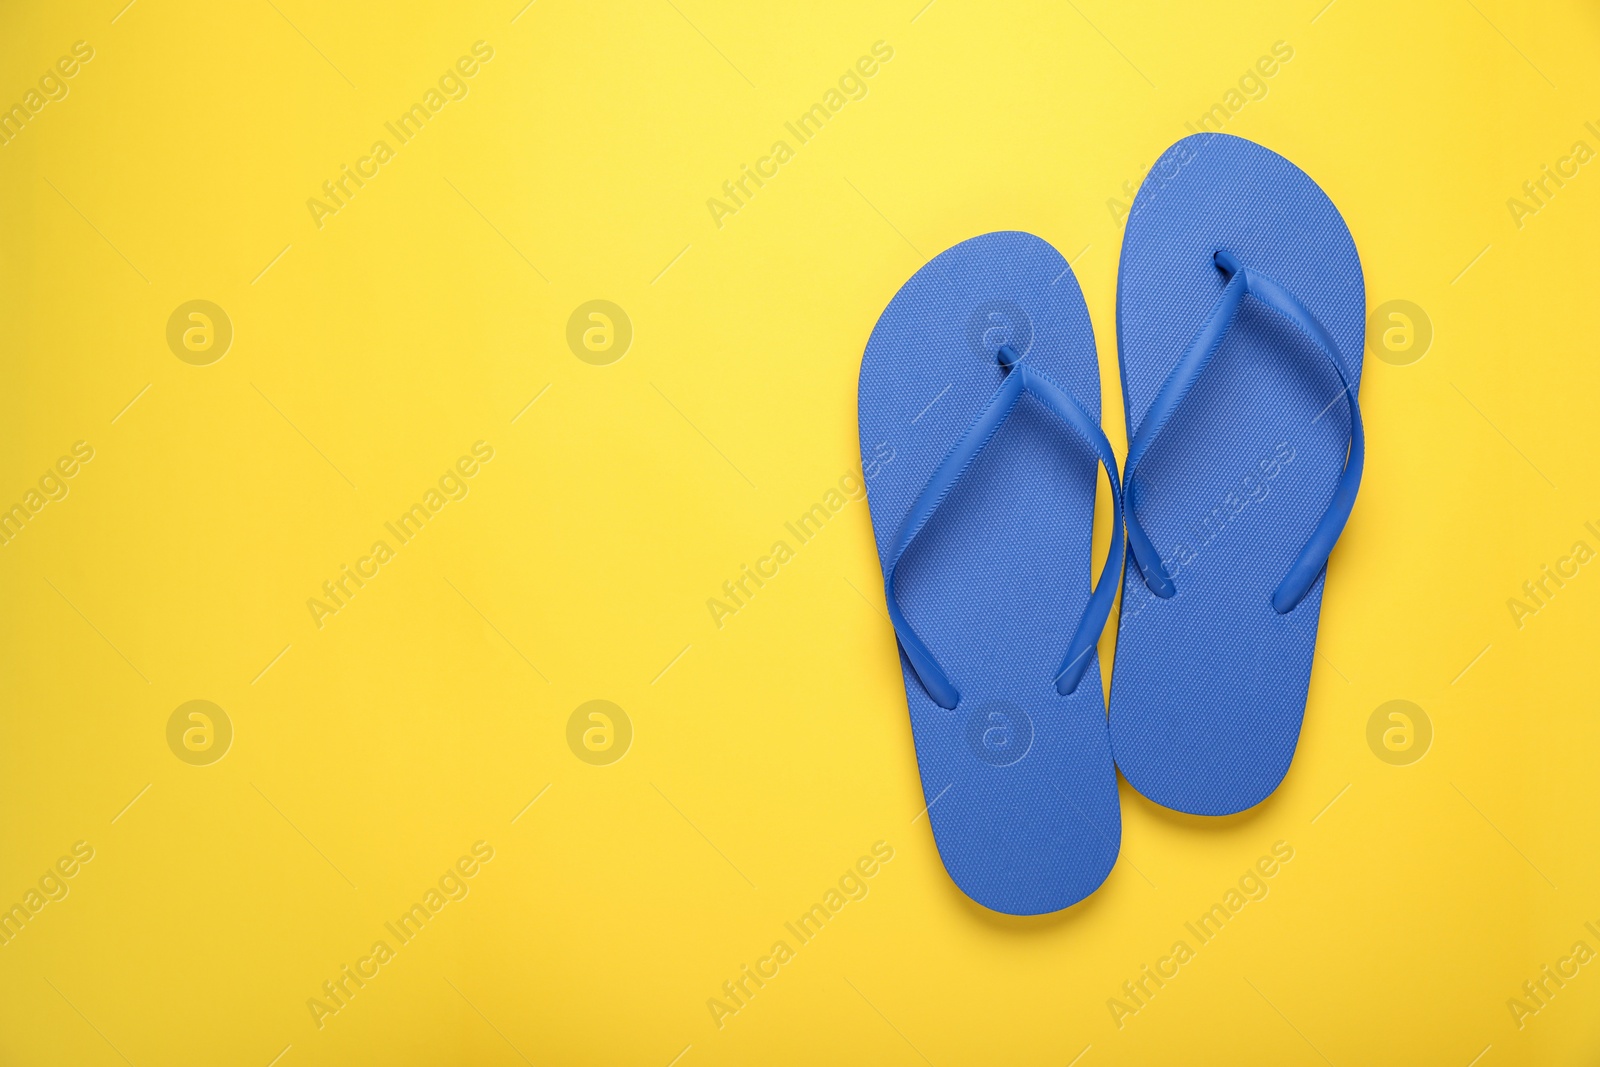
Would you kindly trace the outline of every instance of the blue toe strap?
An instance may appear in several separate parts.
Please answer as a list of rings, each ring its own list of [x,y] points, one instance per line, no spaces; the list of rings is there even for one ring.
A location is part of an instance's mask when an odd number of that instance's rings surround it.
[[[885,567],[885,589],[888,611],[901,646],[928,695],[943,709],[956,709],[961,699],[960,693],[902,613],[895,591],[896,570],[903,556],[952,489],[1009,416],[1025,391],[1060,419],[1088,446],[1108,475],[1116,511],[1112,541],[1096,585],[1084,609],[1055,680],[1059,695],[1071,695],[1086,670],[1113,603],[1123,551],[1122,497],[1115,459],[1105,435],[1069,395],[1045,375],[1023,364],[1015,350],[1007,346],[999,351],[999,361],[1009,372],[981,413],[937,468],[903,520]]]
[[[1124,485],[1128,547],[1141,576],[1152,593],[1164,599],[1176,594],[1176,586],[1161,564],[1159,554],[1137,520],[1136,470],[1139,464],[1216,354],[1247,293],[1286,319],[1317,346],[1338,377],[1349,412],[1350,440],[1346,463],[1331,500],[1316,527],[1270,599],[1274,610],[1283,615],[1295,609],[1316,582],[1353,509],[1364,465],[1364,432],[1359,407],[1336,343],[1308,309],[1286,289],[1260,271],[1246,268],[1229,252],[1216,252],[1215,265],[1230,279],[1193,340],[1164,383],[1145,416],[1141,430],[1129,447]]]

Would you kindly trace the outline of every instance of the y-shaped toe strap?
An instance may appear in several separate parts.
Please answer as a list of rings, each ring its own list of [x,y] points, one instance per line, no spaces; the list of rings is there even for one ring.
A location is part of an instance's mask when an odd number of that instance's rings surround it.
[[[1349,412],[1350,440],[1346,462],[1333,496],[1313,532],[1271,598],[1272,608],[1282,615],[1295,609],[1319,577],[1351,513],[1361,478],[1364,461],[1364,433],[1359,407],[1336,343],[1306,307],[1282,286],[1257,270],[1245,268],[1230,252],[1218,251],[1214,257],[1216,265],[1229,280],[1206,319],[1149,408],[1140,431],[1129,448],[1124,487],[1129,550],[1147,586],[1158,598],[1171,598],[1177,587],[1160,562],[1160,556],[1137,519],[1135,475],[1139,464],[1213,358],[1247,293],[1287,320],[1313,342],[1337,374]]]
[[[943,709],[956,709],[962,697],[949,677],[903,615],[895,591],[896,572],[903,555],[968,468],[1013,411],[1022,394],[1027,391],[1066,424],[1094,454],[1109,479],[1116,512],[1112,541],[1098,580],[1082,614],[1055,681],[1059,695],[1071,695],[1084,674],[1112,606],[1123,552],[1122,497],[1115,459],[1107,439],[1096,424],[1067,393],[1045,375],[1022,364],[1015,350],[1007,345],[998,351],[999,362],[1010,371],[982,412],[940,464],[902,522],[887,562],[885,584],[887,608],[901,645],[928,695]]]

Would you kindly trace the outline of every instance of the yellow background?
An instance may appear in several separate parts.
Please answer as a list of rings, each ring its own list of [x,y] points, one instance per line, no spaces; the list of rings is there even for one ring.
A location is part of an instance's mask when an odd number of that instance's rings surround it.
[[[1600,523],[1594,320],[1600,164],[1590,163],[1519,229],[1505,202],[1600,124],[1599,12],[1579,0],[1194,4],[894,2],[769,6],[704,0],[366,5],[103,1],[7,7],[0,19],[0,103],[10,105],[80,39],[95,55],[0,154],[0,503],[9,508],[79,439],[96,455],[0,554],[0,905],[10,907],[80,839],[96,854],[0,953],[0,1060],[8,1064],[718,1064],[1588,1064],[1600,1050],[1600,965],[1589,964],[1520,1029],[1505,1003],[1600,924],[1595,646],[1600,569],[1591,564],[1518,629],[1506,602]],[[857,462],[855,386],[861,348],[883,304],[926,257],[984,230],[1037,232],[1074,261],[1097,328],[1108,435],[1124,445],[1114,342],[1115,196],[1279,40],[1295,54],[1226,125],[1301,164],[1339,204],[1363,253],[1370,305],[1409,299],[1432,320],[1432,349],[1409,366],[1367,357],[1368,470],[1356,513],[1332,562],[1303,740],[1287,781],[1259,810],[1221,821],[1175,816],[1124,789],[1123,857],[1101,891],[1063,914],[1022,920],[984,912],[953,888],[930,840],[865,504],[853,503],[720,630],[704,604]],[[719,1030],[706,1005],[880,839],[896,850],[869,888]],[[480,439],[495,457],[346,607],[317,628],[305,604]],[[1296,850],[1270,886],[1120,1029],[1106,1005],[1279,839]],[[320,1030],[306,1004],[480,839],[496,850],[469,886]],[[705,204],[880,39],[895,53],[831,123],[720,229]],[[306,204],[480,39],[495,56],[320,229]],[[567,747],[567,717],[591,698],[623,707],[636,733],[622,761],[591,767]],[[635,337],[619,363],[590,366],[566,346],[568,315],[593,298],[624,307]],[[236,733],[225,759],[191,767],[167,747],[168,716],[194,698],[223,707]],[[1367,718],[1392,698],[1423,707],[1435,734],[1423,760],[1392,767],[1367,747]],[[193,298],[223,307],[235,336],[221,361],[193,367],[167,348],[167,318]]]

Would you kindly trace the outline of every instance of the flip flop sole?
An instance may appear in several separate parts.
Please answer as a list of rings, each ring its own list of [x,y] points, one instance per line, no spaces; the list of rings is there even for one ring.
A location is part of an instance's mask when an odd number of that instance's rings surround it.
[[[1247,297],[1214,358],[1139,467],[1138,517],[1179,590],[1171,599],[1156,598],[1131,564],[1125,574],[1110,709],[1111,733],[1117,764],[1135,790],[1161,805],[1192,814],[1223,815],[1245,810],[1266,798],[1285,776],[1296,748],[1306,703],[1324,584],[1322,576],[1294,610],[1279,615],[1270,598],[1333,496],[1349,443],[1350,421],[1336,374],[1307,339],[1267,308]],[[1362,367],[1364,283],[1355,243],[1337,208],[1309,176],[1275,152],[1233,135],[1199,134],[1176,143],[1152,170],[1129,213],[1118,278],[1118,338],[1130,442],[1136,438],[1147,410],[1227,283],[1212,258],[1219,249],[1231,252],[1296,295],[1336,341],[1354,390]]]
[[[963,694],[954,711],[932,701],[902,652],[901,662],[927,813],[942,860],[953,881],[972,899],[994,911],[1027,916],[1066,908],[1099,887],[1115,863],[1120,842],[1120,813],[1097,663],[1092,663],[1071,696],[1059,696],[1053,683],[1090,593],[1092,531],[1097,472],[1094,457],[1033,396],[1025,395],[904,555],[896,588],[903,611]],[[858,393],[862,461],[894,455],[867,484],[879,556],[887,561],[901,522],[935,470],[994,395],[1005,374],[995,350],[1009,343],[1032,369],[1052,377],[1096,421],[1100,415],[1098,369],[1087,307],[1068,265],[1051,245],[1029,234],[1002,231],[971,238],[931,260],[900,289],[877,322],[863,357]]]

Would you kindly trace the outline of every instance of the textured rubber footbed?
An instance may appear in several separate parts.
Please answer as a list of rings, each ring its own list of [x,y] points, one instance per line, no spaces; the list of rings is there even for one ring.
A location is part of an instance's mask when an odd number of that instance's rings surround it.
[[[1091,546],[1097,467],[1089,447],[1026,393],[902,558],[896,583],[903,611],[962,695],[955,710],[943,710],[930,699],[904,656],[900,657],[928,816],[944,866],[958,887],[981,905],[1013,915],[1061,910],[1098,888],[1114,864],[1120,844],[1120,814],[1097,662],[1091,664],[1072,696],[1059,696],[1053,683],[1092,588]],[[1025,365],[1048,375],[1096,421],[1100,412],[1098,370],[1091,324],[1076,280],[1058,251],[1034,235],[1003,231],[969,239],[934,258],[901,288],[877,322],[863,357],[858,394],[863,464],[892,449],[895,458],[866,483],[880,559],[890,552],[901,522],[935,469],[993,396],[1004,376],[995,351],[1007,342],[1023,354]]]
[[[1164,806],[1195,814],[1228,815],[1258,804],[1276,788],[1290,767],[1304,715],[1324,584],[1320,579],[1295,610],[1279,616],[1269,600],[1331,499],[1346,457],[1351,421],[1334,371],[1315,347],[1277,314],[1248,296],[1212,362],[1138,469],[1138,516],[1179,590],[1170,600],[1154,597],[1130,562],[1125,575],[1110,708],[1111,735],[1118,767],[1140,793]],[[1130,442],[1137,436],[1145,413],[1226,284],[1212,257],[1223,248],[1283,285],[1311,311],[1338,344],[1352,388],[1358,386],[1362,364],[1364,284],[1355,244],[1339,212],[1314,181],[1277,153],[1232,135],[1201,134],[1177,142],[1152,169],[1128,218],[1118,278],[1118,337]]]

